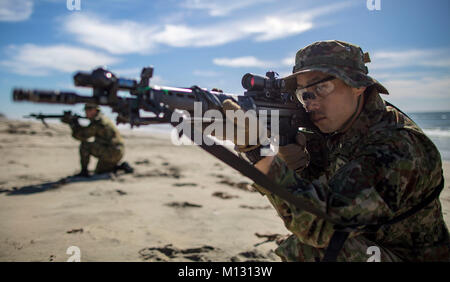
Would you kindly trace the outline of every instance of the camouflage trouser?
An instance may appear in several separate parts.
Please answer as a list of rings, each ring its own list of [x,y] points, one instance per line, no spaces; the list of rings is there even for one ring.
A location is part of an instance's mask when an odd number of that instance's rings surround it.
[[[95,173],[101,173],[113,171],[116,166],[123,156],[124,152],[124,145],[111,146],[107,146],[94,142],[81,142],[79,149],[80,155],[80,161],[82,169],[87,169],[91,155],[99,159],[96,166]]]
[[[369,249],[369,255],[368,252],[368,248],[373,246],[378,247],[380,262],[398,262],[402,261],[401,259],[390,251],[382,247],[362,236],[358,236],[347,239],[337,258],[337,262],[366,262],[374,255],[373,248]],[[314,247],[301,243],[293,234],[280,245],[274,252],[284,261],[317,262],[323,259],[325,253],[325,249],[314,248]]]

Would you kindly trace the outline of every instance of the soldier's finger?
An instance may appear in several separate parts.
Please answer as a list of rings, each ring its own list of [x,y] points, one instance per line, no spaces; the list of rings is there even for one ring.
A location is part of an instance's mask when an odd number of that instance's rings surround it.
[[[226,99],[222,104],[223,110],[225,111],[229,110],[233,110],[235,111],[241,109],[241,108],[237,103],[230,99]]]
[[[296,143],[303,148],[305,148],[306,144],[306,138],[304,134],[302,133],[297,133],[296,138]]]

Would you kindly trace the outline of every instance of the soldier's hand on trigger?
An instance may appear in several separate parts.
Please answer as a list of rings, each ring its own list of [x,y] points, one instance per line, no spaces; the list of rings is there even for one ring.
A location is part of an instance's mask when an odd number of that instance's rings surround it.
[[[75,118],[72,114],[65,112],[63,115],[62,119],[61,117],[61,122],[68,124],[74,123],[73,122]]]
[[[299,173],[308,166],[310,158],[308,153],[306,149],[306,138],[303,133],[298,133],[296,137],[296,143],[289,144],[285,146],[280,146],[279,148],[278,155],[281,159],[285,161],[286,165],[291,169]]]

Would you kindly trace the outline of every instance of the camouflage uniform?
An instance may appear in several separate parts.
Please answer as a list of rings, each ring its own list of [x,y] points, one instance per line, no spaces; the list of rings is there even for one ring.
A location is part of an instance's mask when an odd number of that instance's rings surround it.
[[[363,81],[346,82],[355,87],[356,82],[364,86],[372,85],[366,90],[365,103],[362,111],[349,130],[345,132],[325,135],[322,141],[308,143],[307,148],[311,155],[311,164],[299,174],[289,169],[284,161],[277,157],[273,161],[268,176],[281,186],[292,192],[293,196],[299,197],[325,212],[335,221],[350,224],[372,224],[383,222],[407,211],[432,192],[442,179],[442,167],[440,155],[436,147],[415,123],[395,108],[388,106],[380,97],[379,92],[388,93],[379,83],[365,74],[359,76]],[[412,216],[392,225],[385,225],[375,233],[366,233],[362,231],[351,232],[337,258],[338,261],[366,261],[372,255],[366,253],[369,246],[377,246],[381,252],[381,261],[450,261],[450,239],[448,230],[443,219],[440,202],[437,197],[427,206]],[[322,259],[325,251],[335,230],[333,224],[310,213],[303,211],[288,203],[261,187],[256,187],[266,195],[277,211],[286,226],[293,234],[279,246],[276,252],[284,261],[316,261]],[[354,51],[353,46],[342,42],[325,42],[320,50],[313,48],[313,52],[332,54],[341,45]],[[339,69],[330,70],[324,65],[319,65],[319,68],[340,78]],[[305,67],[314,70],[314,66]]]
[[[81,141],[79,152],[80,152],[80,161],[82,170],[87,169],[91,155],[99,159],[94,173],[101,173],[113,171],[117,164],[122,158],[124,154],[124,142],[118,130],[112,122],[111,120],[99,112],[95,117],[90,120],[89,126],[84,127],[75,122],[70,125],[72,129],[72,136],[76,139]],[[92,143],[87,140],[92,137],[96,138]]]

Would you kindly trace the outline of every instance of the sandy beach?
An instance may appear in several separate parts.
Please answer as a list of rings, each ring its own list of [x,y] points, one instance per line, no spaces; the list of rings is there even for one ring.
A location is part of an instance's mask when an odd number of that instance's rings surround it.
[[[79,248],[81,261],[280,261],[273,251],[277,246],[275,240],[279,236],[289,234],[266,198],[248,189],[251,181],[195,146],[173,146],[167,134],[124,131],[126,146],[125,160],[135,168],[134,174],[105,174],[87,179],[66,177],[79,172],[78,142],[71,137],[69,127],[62,124],[52,122],[49,129],[38,122],[0,120],[0,125],[0,257],[0,261],[67,261],[72,254],[66,250],[73,245]],[[450,162],[444,162],[446,186],[440,197],[446,222],[450,224]],[[92,158],[89,169],[94,170],[96,160]]]

